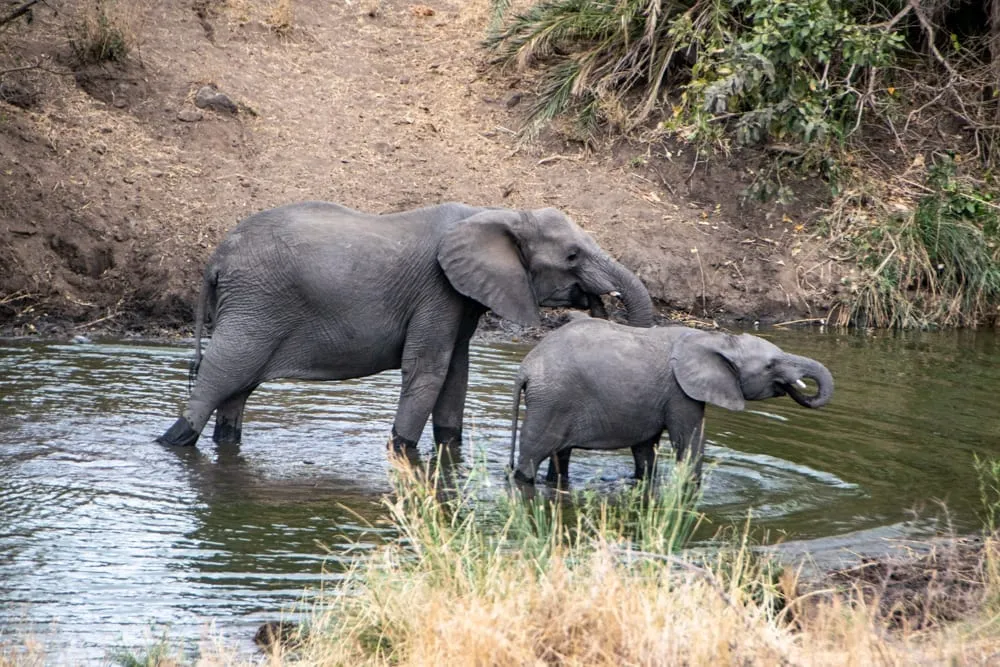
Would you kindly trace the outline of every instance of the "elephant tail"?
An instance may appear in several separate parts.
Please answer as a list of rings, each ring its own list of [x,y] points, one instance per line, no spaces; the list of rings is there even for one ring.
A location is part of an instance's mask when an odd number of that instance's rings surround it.
[[[527,383],[527,379],[520,372],[515,381],[513,397],[512,425],[511,444],[510,459],[509,463],[510,471],[514,472],[517,434],[519,414],[521,395]]]
[[[189,368],[189,394],[194,384],[202,359],[201,341],[207,314],[213,321],[216,304],[216,292],[218,272],[211,266],[205,270],[195,314],[195,327],[194,331],[195,345],[195,354]]]

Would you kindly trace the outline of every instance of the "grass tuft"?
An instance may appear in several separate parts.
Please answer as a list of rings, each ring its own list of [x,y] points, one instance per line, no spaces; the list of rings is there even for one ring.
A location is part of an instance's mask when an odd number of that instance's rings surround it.
[[[1000,296],[1000,210],[987,185],[958,172],[954,159],[949,154],[938,154],[926,170],[922,184],[897,177],[880,183],[871,179],[865,188],[846,193],[831,217],[831,224],[857,257],[858,276],[847,281],[849,291],[831,320],[832,324],[904,328],[926,328],[932,326],[973,326],[992,323],[997,319]]]
[[[912,654],[908,639],[885,635],[882,611],[857,590],[831,596],[800,592],[797,578],[754,549],[748,538],[750,523],[735,529],[720,548],[699,556],[685,549],[702,516],[693,509],[699,495],[676,474],[658,489],[639,487],[609,498],[583,492],[573,505],[550,499],[526,503],[516,499],[485,500],[469,486],[456,491],[443,489],[436,481],[399,468],[395,473],[396,494],[386,504],[401,539],[358,561],[341,589],[328,592],[313,614],[306,643],[295,651],[294,660],[305,664],[572,665],[669,664],[905,664],[912,655],[934,655],[963,660],[989,649],[965,637],[960,643],[943,634],[925,642],[924,653]]]
[[[136,31],[136,5],[122,0],[97,0],[85,4],[71,30],[70,44],[78,62],[83,65],[111,62],[124,62],[127,58],[138,46],[138,37]]]
[[[288,35],[293,30],[294,22],[292,0],[275,0],[269,11],[265,20],[265,24],[276,33],[280,35]]]

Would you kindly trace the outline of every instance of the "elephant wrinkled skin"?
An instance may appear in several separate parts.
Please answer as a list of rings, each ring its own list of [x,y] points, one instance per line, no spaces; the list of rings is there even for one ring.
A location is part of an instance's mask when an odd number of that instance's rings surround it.
[[[706,402],[732,410],[743,410],[746,400],[760,400],[787,394],[804,407],[820,408],[831,400],[834,384],[830,372],[816,360],[787,353],[760,337],[744,334],[738,336],[678,326],[638,329],[583,316],[550,334],[524,358],[515,381],[510,465],[519,484],[532,485],[540,462],[551,457],[548,481],[566,480],[571,448],[604,449],[632,447],[637,479],[653,474],[656,449],[663,431],[667,430],[678,460],[690,455],[696,479],[700,480]],[[520,453],[516,467],[514,462],[520,397],[523,390],[525,406]],[[804,377],[817,382],[816,394],[804,394]]]
[[[429,416],[437,443],[460,443],[468,372],[468,346],[480,316],[489,308],[500,316],[524,324],[537,324],[539,305],[600,309],[600,294],[618,293],[626,308],[630,325],[651,326],[653,307],[645,287],[562,212],[551,208],[529,211],[475,207],[454,203],[385,215],[366,214],[332,203],[304,202],[261,212],[242,221],[219,245],[206,267],[196,318],[195,383],[184,412],[157,441],[172,445],[194,445],[213,412],[217,412],[213,439],[222,445],[240,442],[244,407],[249,394],[264,381],[280,378],[335,380],[362,377],[393,368],[402,368],[402,387],[390,442],[396,450],[414,449]],[[202,358],[199,340],[206,317],[213,323],[213,335]]]

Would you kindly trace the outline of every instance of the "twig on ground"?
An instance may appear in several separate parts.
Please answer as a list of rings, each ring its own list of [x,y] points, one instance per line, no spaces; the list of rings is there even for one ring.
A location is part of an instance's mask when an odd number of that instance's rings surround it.
[[[2,18],[0,18],[0,26],[3,26],[15,20],[21,16],[28,13],[33,5],[36,4],[42,0],[29,0]]]
[[[700,253],[697,247],[696,247],[691,250],[697,256],[699,269],[701,278],[702,290],[701,296],[702,300],[703,316],[708,316],[707,307],[707,298],[706,294],[707,290],[705,275],[701,258]]]
[[[796,324],[815,323],[826,324],[826,318],[806,318],[804,319],[800,319],[782,322],[773,324],[772,326],[777,327],[787,326]]]

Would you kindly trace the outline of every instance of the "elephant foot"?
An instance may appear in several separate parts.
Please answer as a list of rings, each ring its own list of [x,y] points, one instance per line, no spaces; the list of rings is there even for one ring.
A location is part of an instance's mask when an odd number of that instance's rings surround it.
[[[195,445],[201,434],[194,430],[190,424],[184,417],[180,417],[175,422],[164,434],[156,438],[155,442],[161,444],[170,446],[185,447]]]
[[[533,478],[529,478],[518,469],[514,471],[512,476],[515,488],[519,491],[524,500],[529,501],[534,499],[536,491],[534,480]]]
[[[513,477],[514,481],[519,485],[517,486],[525,485],[529,485],[534,486],[535,481],[534,478],[530,478],[525,475],[518,468],[514,472]]]
[[[390,439],[387,444],[387,448],[391,456],[396,457],[403,458],[414,465],[420,462],[419,450],[416,441],[407,439],[399,435],[393,427]]]
[[[226,446],[231,446],[241,444],[241,429],[232,421],[217,418],[212,438],[217,445]]]
[[[463,436],[461,428],[440,427],[434,426],[433,431],[434,441],[439,448],[460,448],[462,444]]]

